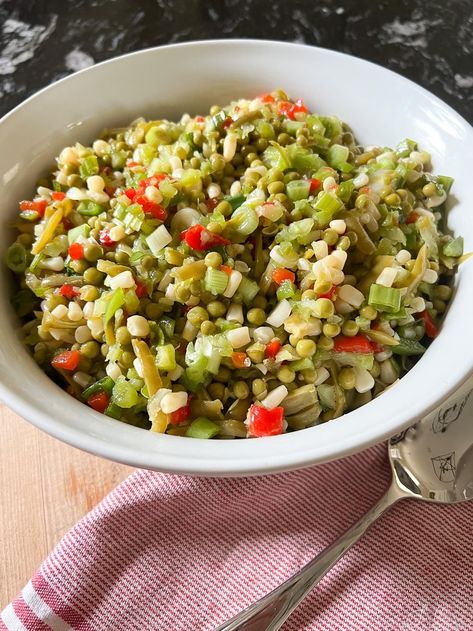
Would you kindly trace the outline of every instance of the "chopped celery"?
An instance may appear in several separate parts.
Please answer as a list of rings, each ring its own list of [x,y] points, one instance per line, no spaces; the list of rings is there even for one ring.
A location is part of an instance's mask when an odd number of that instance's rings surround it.
[[[28,263],[28,253],[24,246],[19,242],[14,243],[8,248],[6,256],[6,263],[10,270],[17,274],[22,273],[26,270]]]
[[[291,165],[285,149],[282,146],[275,142],[271,142],[271,143],[264,151],[262,155],[262,160],[265,166],[283,171],[289,168]]]
[[[411,152],[416,150],[417,146],[416,142],[410,139],[406,138],[406,139],[402,141],[398,144],[396,148],[396,152],[399,157],[408,157]]]
[[[130,409],[138,402],[138,394],[134,387],[127,381],[125,377],[119,377],[112,390],[112,402],[121,408]]]
[[[339,352],[335,352],[337,353],[332,353],[332,356],[336,361],[339,365],[344,366],[345,365],[355,367],[363,368],[369,370],[373,369],[374,359],[374,354],[372,353]]]
[[[426,349],[419,341],[405,338],[401,338],[398,345],[391,347],[391,349],[394,354],[407,356],[414,355],[420,355],[424,353]]]
[[[338,118],[331,116],[320,116],[319,119],[325,130],[325,136],[332,138],[341,134],[343,130],[341,122]]]
[[[291,201],[295,201],[308,198],[310,190],[310,181],[300,179],[302,180],[293,180],[289,182],[286,186],[286,192],[288,197]]]
[[[279,301],[286,299],[293,298],[296,293],[296,288],[294,284],[290,281],[286,279],[278,288],[276,293]]]
[[[317,154],[313,153],[309,150],[294,143],[286,147],[286,154],[290,163],[290,166],[302,175],[306,175],[311,174],[325,165],[325,162]]]
[[[208,439],[212,438],[218,434],[220,430],[219,426],[215,423],[204,417],[199,417],[194,420],[188,428],[186,432],[187,437],[203,439]]]
[[[175,357],[175,350],[172,344],[168,344],[161,346],[156,347],[156,364],[158,369],[164,371],[169,372],[175,369],[177,365]]]
[[[321,384],[317,386],[317,390],[319,401],[321,406],[323,410],[334,409],[336,406],[336,393],[335,386],[326,384]]]
[[[348,203],[354,190],[353,180],[351,179],[349,180],[343,181],[338,185],[336,193],[339,198],[346,204]]]
[[[314,218],[318,226],[322,228],[326,227],[334,217],[344,206],[343,202],[337,197],[325,191],[320,198],[319,198],[313,208],[317,211],[314,215]]]
[[[190,168],[184,170],[180,179],[181,185],[187,189],[191,189],[200,190],[202,186],[202,174],[199,170]]]
[[[91,200],[84,200],[78,203],[77,210],[78,213],[84,216],[97,216],[101,213],[107,211],[105,207]]]
[[[460,236],[450,241],[450,242],[443,246],[442,251],[443,255],[447,257],[459,257],[463,255],[464,242],[463,237]]]
[[[304,370],[308,369],[312,370],[314,369],[314,365],[312,360],[308,357],[291,362],[290,361],[290,366],[293,371],[295,372]]]
[[[215,269],[211,267],[208,267],[204,278],[204,285],[205,289],[214,295],[223,294],[228,284],[228,276],[225,272]]]
[[[257,131],[264,139],[269,140],[275,140],[275,132],[273,126],[268,122],[264,120],[257,120],[255,125]]]
[[[452,186],[454,182],[454,178],[447,176],[443,176],[439,175],[441,176],[437,176],[436,180],[438,184],[440,184],[447,194],[449,193]]]
[[[354,169],[352,165],[348,164],[347,160],[349,155],[349,150],[347,146],[336,144],[332,144],[329,148],[327,152],[327,161],[330,166],[334,168],[343,172],[348,172]]]
[[[170,244],[172,240],[172,236],[168,231],[164,224],[162,224],[156,228],[153,232],[146,237],[146,243],[154,257],[158,258],[160,254],[165,247]]]
[[[245,202],[246,198],[244,195],[240,194],[241,195],[230,196],[226,196],[225,195],[224,200],[231,204],[233,210],[235,210],[238,208]]]
[[[98,173],[99,171],[98,161],[96,156],[92,154],[93,155],[88,155],[81,159],[79,168],[80,176],[84,179],[89,177]]]
[[[188,391],[195,392],[199,389],[206,378],[208,373],[207,372],[208,358],[201,354],[194,362],[188,365],[181,379],[181,382]]]
[[[380,285],[373,283],[370,288],[368,303],[370,305],[381,311],[385,311],[389,313],[397,313],[401,306],[401,293],[400,289]]]
[[[329,177],[334,177],[335,179],[338,175],[336,170],[328,166],[323,166],[317,170],[313,175],[313,177],[323,182],[323,181]]]
[[[107,376],[99,380],[92,384],[83,391],[82,394],[83,399],[88,400],[90,397],[98,392],[103,391],[110,395],[114,386],[115,382],[111,378]]]
[[[106,325],[112,318],[117,310],[121,308],[125,302],[125,294],[123,288],[117,288],[110,294],[109,294],[104,316],[104,324]]]
[[[289,242],[297,240],[308,235],[313,228],[314,224],[314,218],[306,218],[300,220],[291,222],[288,226],[285,226],[280,229],[276,236],[276,242]]]
[[[71,229],[68,232],[68,241],[69,245],[77,241],[79,237],[84,237],[86,240],[89,236],[90,232],[90,226],[87,224],[81,224],[81,225]]]
[[[258,293],[259,291],[259,287],[257,283],[243,276],[238,289],[237,294],[245,305],[250,305]]]
[[[105,415],[118,420],[121,418],[122,412],[122,408],[120,407],[116,404],[112,402],[111,401],[105,411]]]

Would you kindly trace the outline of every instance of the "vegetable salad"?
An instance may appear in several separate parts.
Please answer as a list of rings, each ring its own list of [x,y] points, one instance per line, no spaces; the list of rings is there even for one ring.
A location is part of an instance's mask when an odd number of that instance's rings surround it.
[[[348,126],[335,117],[312,114],[302,99],[292,101],[280,90],[249,100],[240,99],[224,107],[213,106],[207,116],[183,115],[179,121],[137,119],[127,128],[109,129],[89,146],[78,144],[62,149],[53,172],[40,182],[33,200],[20,201],[16,239],[7,252],[7,263],[21,285],[12,300],[23,322],[22,335],[38,364],[69,393],[102,414],[152,431],[205,439],[270,436],[326,422],[371,400],[403,375],[424,352],[429,341],[437,335],[439,320],[451,296],[450,279],[463,251],[463,239],[443,233],[446,201],[453,179],[430,173],[430,156],[408,138],[395,147],[359,146]]]

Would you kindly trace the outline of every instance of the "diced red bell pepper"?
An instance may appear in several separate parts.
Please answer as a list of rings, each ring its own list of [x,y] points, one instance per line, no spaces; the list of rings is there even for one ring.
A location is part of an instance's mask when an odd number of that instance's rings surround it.
[[[99,236],[99,242],[106,247],[112,247],[117,243],[110,236],[108,228],[104,228],[100,231]]]
[[[20,211],[34,211],[38,213],[42,217],[43,217],[48,204],[46,200],[32,200],[34,201],[26,200],[22,200],[19,204]]]
[[[214,208],[215,209],[219,202],[219,200],[215,198],[209,198],[204,202],[209,212],[213,212]]]
[[[414,212],[410,212],[406,219],[405,223],[407,224],[411,224],[416,222],[419,216],[418,214]]]
[[[195,119],[196,122],[201,123],[205,121],[205,118],[204,117],[199,115],[200,116],[196,116]]]
[[[77,369],[81,356],[79,351],[76,350],[72,351],[65,351],[57,355],[52,359],[51,364],[54,368],[59,369],[70,371],[73,371]]]
[[[110,401],[109,395],[105,391],[101,391],[94,394],[87,400],[87,404],[91,407],[98,412],[103,414],[109,405]]]
[[[281,347],[281,343],[279,339],[274,339],[266,345],[264,353],[266,358],[269,358],[274,359],[279,351]]]
[[[284,115],[293,120],[294,120],[297,113],[308,113],[308,110],[301,98],[292,103],[289,101],[279,101],[277,104],[278,112],[280,115]]]
[[[189,247],[197,251],[203,251],[220,246],[229,245],[231,242],[220,235],[211,232],[200,224],[196,224],[185,231],[181,233],[181,240],[184,240]]]
[[[135,292],[138,298],[143,298],[148,296],[148,290],[145,284],[144,284],[139,280],[135,278],[136,288],[135,287]]]
[[[78,243],[72,243],[69,247],[68,252],[71,259],[75,260],[79,260],[84,258],[84,248],[82,244]]]
[[[439,333],[438,327],[430,314],[427,310],[425,310],[419,314],[422,319],[424,323],[426,333],[428,337],[433,338],[437,337]]]
[[[261,437],[282,434],[283,430],[283,425],[284,409],[281,407],[276,407],[270,410],[258,405],[252,404],[249,409],[247,417],[248,423],[248,435],[255,437]]]
[[[275,100],[275,98],[269,93],[261,95],[258,98],[264,103],[273,103]]]
[[[60,287],[58,293],[62,296],[67,298],[70,300],[74,299],[73,298],[78,296],[80,292],[79,292],[78,288],[74,287],[75,286],[65,284]]]
[[[335,298],[337,287],[334,285],[333,284],[329,291],[322,294],[319,294],[319,298],[326,298],[330,300],[333,300],[334,296]]]
[[[322,184],[322,181],[316,178],[311,178],[310,181],[310,192],[312,193],[317,192],[320,188]]]
[[[251,361],[245,352],[233,352],[231,358],[232,358],[232,362],[235,367],[240,369],[249,367],[251,365]]]
[[[161,205],[151,201],[144,195],[136,195],[134,201],[134,202],[139,204],[143,209],[146,214],[151,214],[153,217],[162,221],[165,221],[167,214],[165,210]]]
[[[272,276],[273,281],[278,285],[281,285],[285,281],[289,281],[294,283],[296,278],[294,272],[284,268],[278,268],[273,271]]]
[[[376,354],[376,353],[380,353],[384,351],[384,347],[376,342],[375,342],[372,340],[370,341],[373,352]]]
[[[65,199],[66,195],[64,192],[55,191],[51,193],[51,195],[52,199],[56,201],[61,201]]]
[[[228,128],[234,121],[232,120],[234,119],[229,116],[223,121],[222,126],[224,129]]]
[[[373,352],[373,348],[369,339],[362,335],[358,335],[350,337],[341,335],[336,337],[334,340],[333,352],[369,353]]]
[[[176,426],[181,424],[188,420],[190,416],[190,402],[191,398],[189,395],[186,405],[185,405],[171,413],[168,416],[169,423]]]
[[[132,160],[127,160],[126,165],[129,169],[130,168],[137,166],[141,166],[140,163]]]
[[[233,270],[233,268],[229,266],[225,265],[221,265],[219,269],[224,272],[229,276],[232,274]]]

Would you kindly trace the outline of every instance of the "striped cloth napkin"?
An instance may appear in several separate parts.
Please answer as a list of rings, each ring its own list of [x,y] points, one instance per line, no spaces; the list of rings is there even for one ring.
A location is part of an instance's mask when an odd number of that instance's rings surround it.
[[[209,631],[281,583],[338,535],[378,499],[391,478],[383,444],[352,457],[302,471],[257,478],[233,479],[200,479],[137,471],[111,493],[64,537],[27,585],[1,615],[0,629],[14,630],[143,631]],[[284,631],[404,630],[469,631],[473,630],[473,502],[452,506],[437,506],[408,500],[393,507],[337,565],[285,623]]]

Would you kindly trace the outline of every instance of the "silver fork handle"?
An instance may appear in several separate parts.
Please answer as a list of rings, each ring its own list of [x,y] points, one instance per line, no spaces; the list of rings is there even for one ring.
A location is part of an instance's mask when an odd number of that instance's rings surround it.
[[[342,556],[366,531],[381,515],[397,501],[407,496],[393,482],[387,491],[373,507],[358,521],[334,542],[303,567],[300,571],[262,598],[217,628],[215,631],[277,631],[309,592],[337,562]]]

